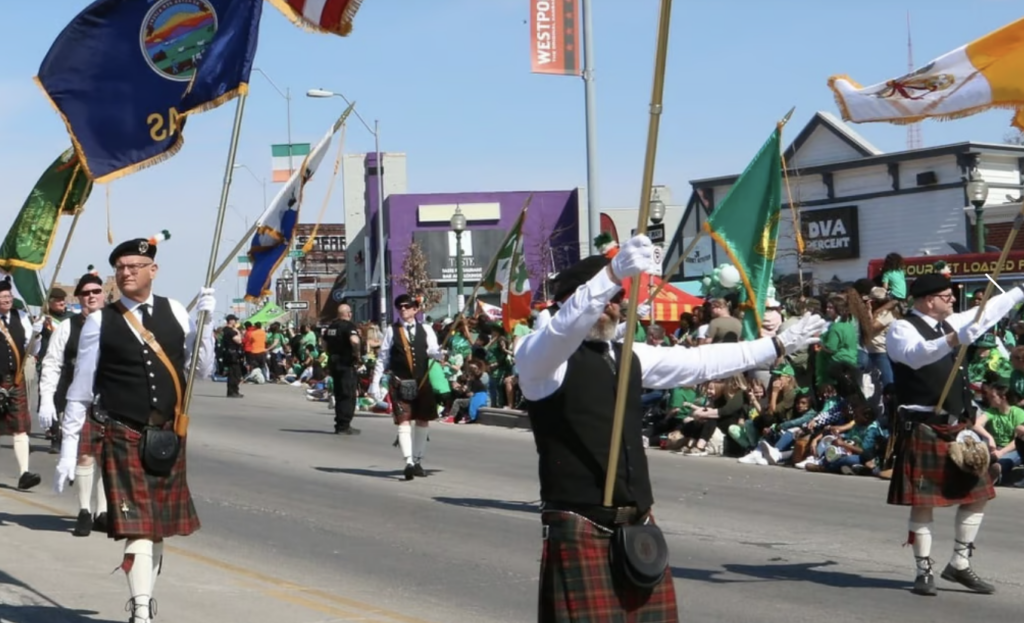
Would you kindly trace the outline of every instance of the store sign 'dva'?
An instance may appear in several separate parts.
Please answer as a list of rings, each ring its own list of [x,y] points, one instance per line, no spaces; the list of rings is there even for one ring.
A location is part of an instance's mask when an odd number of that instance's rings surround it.
[[[819,260],[859,259],[859,230],[857,205],[802,212],[801,222],[806,249],[815,254]]]

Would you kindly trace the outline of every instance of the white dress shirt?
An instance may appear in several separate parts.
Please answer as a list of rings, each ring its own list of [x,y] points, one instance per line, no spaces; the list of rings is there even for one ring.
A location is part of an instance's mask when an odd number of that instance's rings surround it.
[[[378,356],[376,362],[370,388],[378,388],[384,372],[390,368],[390,350],[395,338],[393,325],[389,325],[385,330]],[[444,357],[438,342],[436,334],[428,324],[421,324],[415,327],[415,331],[423,331],[426,339],[428,357],[440,360]],[[406,338],[411,348],[416,336],[410,336],[407,331]]]
[[[893,362],[906,365],[915,370],[936,362],[949,355],[952,351],[944,336],[928,341],[906,319],[899,319],[891,324],[886,335],[886,351]],[[1014,306],[1024,301],[1024,291],[1016,287],[1007,292],[991,298],[986,306],[979,325],[987,331],[1011,311]],[[946,320],[955,333],[974,320],[977,310],[972,309],[951,315]],[[934,329],[940,321],[913,310],[911,313],[921,316]]]
[[[96,311],[88,316],[80,334],[74,377],[67,394],[67,404],[62,425],[63,440],[61,458],[66,458],[64,450],[69,449],[68,455],[77,456],[78,437],[86,416],[87,409],[94,399],[94,385],[99,353],[102,313]],[[196,338],[196,324],[190,317],[185,307],[178,301],[169,298],[171,310],[185,333],[185,374],[187,374]],[[208,378],[212,375],[215,359],[212,323],[207,323],[200,344],[200,353],[196,379]],[[140,308],[142,303],[123,297],[119,301],[141,321],[143,316]],[[129,325],[132,332],[139,341],[140,345],[144,344],[142,337]],[[155,299],[152,294],[144,303],[152,308]]]
[[[25,337],[25,342],[22,347],[26,349],[26,356],[30,355],[34,356],[38,354],[41,345],[41,341],[37,339],[33,342],[32,338],[34,334],[33,326],[26,311],[22,310],[18,312]],[[10,312],[4,314],[0,314],[3,322],[10,323]],[[24,358],[21,366],[25,365]]]
[[[554,394],[563,383],[569,358],[578,349],[611,300],[621,290],[621,286],[613,282],[604,269],[573,294],[547,324],[517,342],[515,352],[521,391],[528,400],[539,400]],[[753,341],[708,345],[697,348],[660,348],[641,343],[634,344],[633,350],[640,362],[643,388],[664,390],[694,385],[710,380],[723,378],[776,359],[775,345],[770,338]]]
[[[40,402],[40,409],[46,405],[53,406],[55,395],[64,363],[65,350],[71,331],[71,323],[69,319],[59,323],[51,335],[47,351],[42,360],[39,382]]]

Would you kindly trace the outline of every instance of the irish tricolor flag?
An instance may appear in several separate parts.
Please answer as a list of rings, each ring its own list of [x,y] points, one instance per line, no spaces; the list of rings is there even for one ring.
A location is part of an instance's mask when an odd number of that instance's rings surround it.
[[[530,304],[532,298],[523,249],[524,238],[523,233],[523,226],[527,212],[528,206],[523,209],[515,223],[508,233],[488,273],[484,275],[481,286],[489,292],[501,291],[502,322],[506,331],[511,331],[519,322],[529,319],[531,312]]]
[[[1023,18],[939,57],[912,73],[863,88],[846,75],[834,76],[828,81],[844,119],[855,122],[889,122],[899,124],[913,123],[927,118],[952,119],[963,117],[994,108],[1009,108],[1017,111],[1011,125],[1024,129],[1024,20]]]
[[[280,144],[272,145],[272,181],[276,183],[287,182],[290,178],[292,173],[301,167],[303,161],[310,152],[311,146],[308,142],[299,144]]]

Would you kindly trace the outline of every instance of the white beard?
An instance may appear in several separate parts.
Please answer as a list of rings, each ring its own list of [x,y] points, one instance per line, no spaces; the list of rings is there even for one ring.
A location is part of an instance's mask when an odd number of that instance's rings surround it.
[[[608,319],[601,317],[593,326],[590,330],[586,338],[587,341],[598,341],[609,342],[613,340],[616,334],[617,324]]]

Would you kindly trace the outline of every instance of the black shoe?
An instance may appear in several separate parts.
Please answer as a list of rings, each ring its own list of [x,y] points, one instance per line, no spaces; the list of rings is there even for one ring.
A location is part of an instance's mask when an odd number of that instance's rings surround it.
[[[107,513],[104,512],[97,515],[94,519],[92,525],[93,530],[107,534],[108,528]]]
[[[239,393],[237,394],[231,394],[227,395],[227,398],[244,398],[244,395],[243,395]]]
[[[419,477],[427,477],[428,475],[420,463],[416,463],[413,467],[413,472],[414,476]]]
[[[19,477],[18,488],[20,490],[27,490],[39,485],[41,482],[41,478],[38,474],[26,472]]]
[[[83,509],[79,512],[72,534],[77,537],[87,537],[90,535],[93,528],[93,519],[90,511]]]
[[[937,590],[935,584],[934,575],[930,572],[917,575],[912,592],[919,595],[928,596],[937,596]]]
[[[345,428],[335,428],[335,435],[344,435],[355,436],[361,434],[361,431],[350,426]]]
[[[975,592],[983,594],[993,594],[995,591],[995,587],[981,579],[974,571],[972,567],[964,569],[958,570],[947,564],[941,575],[944,580],[957,583]]]
[[[415,468],[412,464],[407,464],[404,469],[404,477],[406,481],[414,480],[415,472]]]

